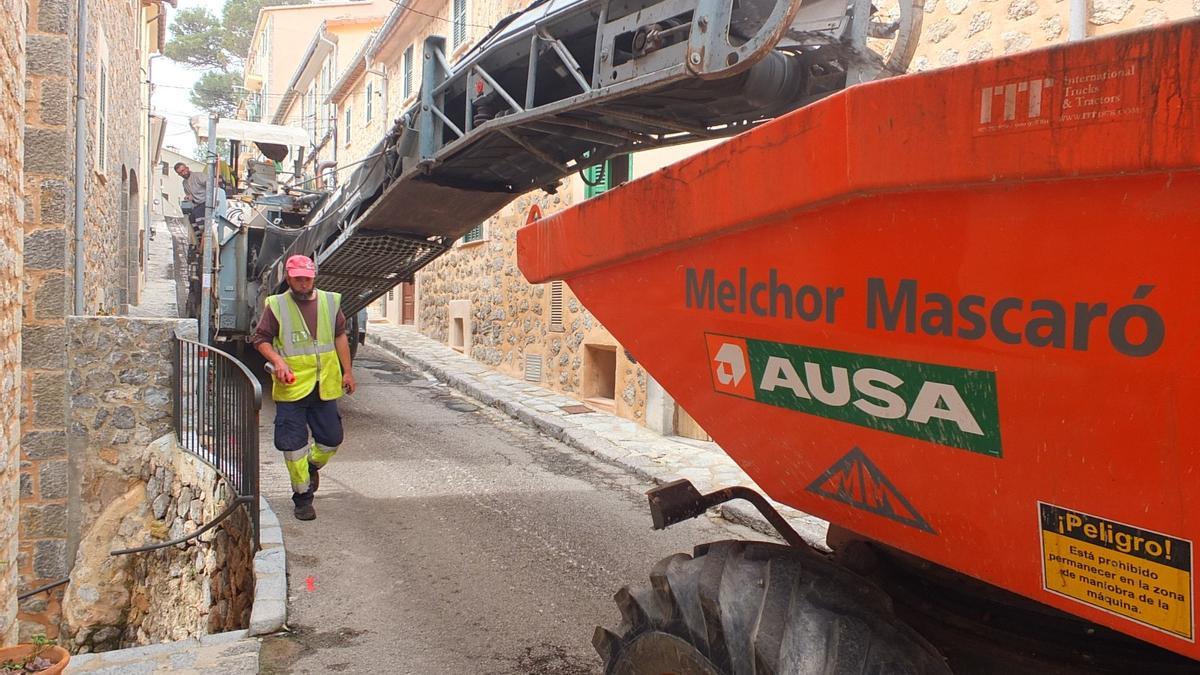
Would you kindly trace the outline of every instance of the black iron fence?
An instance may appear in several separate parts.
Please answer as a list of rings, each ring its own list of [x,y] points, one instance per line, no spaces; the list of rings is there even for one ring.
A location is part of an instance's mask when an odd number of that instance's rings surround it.
[[[181,447],[212,466],[237,493],[237,503],[245,503],[252,523],[255,551],[259,543],[259,418],[262,401],[261,385],[248,368],[232,356],[220,350],[187,339],[176,339],[174,365],[174,419],[176,439]],[[233,506],[203,529],[213,526],[232,511]]]

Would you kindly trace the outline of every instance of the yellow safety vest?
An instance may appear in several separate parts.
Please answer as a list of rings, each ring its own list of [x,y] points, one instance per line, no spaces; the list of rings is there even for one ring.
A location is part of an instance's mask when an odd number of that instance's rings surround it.
[[[341,366],[336,351],[334,339],[336,317],[340,307],[340,294],[316,289],[317,299],[317,334],[314,340],[298,306],[289,292],[268,297],[266,303],[277,319],[279,330],[272,344],[294,373],[296,379],[290,384],[283,383],[277,378],[273,378],[272,398],[277,401],[295,401],[306,397],[319,383],[321,400],[335,400],[343,395]]]

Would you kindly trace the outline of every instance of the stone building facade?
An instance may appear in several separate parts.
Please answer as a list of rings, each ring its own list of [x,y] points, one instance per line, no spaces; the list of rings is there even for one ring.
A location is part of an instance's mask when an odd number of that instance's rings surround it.
[[[1071,3],[1064,0],[926,0],[924,24],[919,47],[910,68],[916,72],[991,58],[1063,43],[1068,39]],[[1095,37],[1200,15],[1200,0],[1092,0],[1083,4],[1087,10],[1085,37]]]
[[[18,500],[20,477],[20,444],[21,330],[23,221],[25,204],[20,197],[23,186],[23,141],[25,86],[25,18],[26,4],[24,0],[0,0],[0,374],[0,460],[0,643],[9,644],[17,638],[17,606],[18,584],[16,559],[18,555]]]
[[[20,548],[17,563],[22,588],[29,589],[66,577],[79,538],[77,504],[72,500],[67,441],[66,319],[69,315],[118,314],[137,301],[137,283],[142,263],[139,248],[143,197],[140,148],[146,120],[140,93],[142,54],[146,35],[144,3],[125,0],[89,0],[88,35],[79,40],[75,0],[42,0],[28,4],[24,133],[24,287],[22,336],[21,407]],[[75,94],[83,96],[86,108],[83,302],[75,308],[74,275]],[[44,629],[53,636],[59,612],[60,590],[28,598],[19,608],[23,634]],[[85,55],[84,90],[76,93],[76,53],[82,47]]]
[[[472,241],[458,245],[417,275],[417,324],[421,333],[452,345],[496,370],[572,395],[662,432],[704,439],[706,435],[589,313],[580,306],[567,287],[555,284],[535,286],[526,283],[515,262],[515,230],[524,224],[526,211],[536,201],[546,214],[578,202],[585,193],[579,180],[571,177],[555,197],[539,193],[522,198],[483,224]],[[911,69],[920,70],[949,66],[1061,43],[1067,39],[1069,2],[1062,0],[924,0],[924,27]],[[1099,36],[1200,14],[1200,0],[1093,0],[1087,3],[1087,36]],[[472,3],[470,23],[486,25],[513,8],[512,3]],[[664,165],[660,158],[647,158],[653,151],[633,156],[630,174],[635,179]],[[384,312],[386,297],[374,306],[374,316],[392,321],[399,315],[393,299]],[[706,146],[674,149],[673,162]],[[446,25],[434,26],[440,33],[447,33]]]

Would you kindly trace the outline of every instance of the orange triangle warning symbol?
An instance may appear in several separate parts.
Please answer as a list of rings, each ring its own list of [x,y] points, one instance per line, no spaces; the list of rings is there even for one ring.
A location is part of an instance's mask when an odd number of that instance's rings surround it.
[[[849,452],[808,486],[807,490],[814,493],[884,517],[935,535],[937,533],[909,502],[868,458],[862,450],[856,447]]]

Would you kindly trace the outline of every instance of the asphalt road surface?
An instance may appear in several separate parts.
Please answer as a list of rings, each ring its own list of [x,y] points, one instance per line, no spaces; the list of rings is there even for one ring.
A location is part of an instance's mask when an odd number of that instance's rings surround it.
[[[550,439],[489,408],[481,408],[376,349],[363,348],[355,367],[360,390],[340,403],[348,439],[321,477],[314,522],[294,520],[285,468],[270,439],[274,409],[267,400],[262,416],[263,490],[282,522],[287,550],[290,592],[288,634],[267,639],[261,659],[263,673],[529,674],[570,675],[601,672],[602,663],[589,642],[597,624],[616,629],[620,618],[611,596],[624,585],[645,585],[654,562],[703,542],[734,538],[761,539],[761,535],[708,516],[661,531],[652,531],[644,494],[651,484]]]

